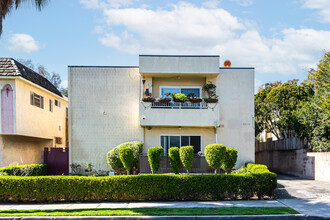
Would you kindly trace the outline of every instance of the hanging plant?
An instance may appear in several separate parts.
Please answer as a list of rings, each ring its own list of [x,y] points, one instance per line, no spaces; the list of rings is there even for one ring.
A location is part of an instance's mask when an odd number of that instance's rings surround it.
[[[214,84],[210,81],[209,81],[203,85],[203,90],[207,92],[209,95],[210,93],[211,92],[215,92],[216,88],[216,85]]]

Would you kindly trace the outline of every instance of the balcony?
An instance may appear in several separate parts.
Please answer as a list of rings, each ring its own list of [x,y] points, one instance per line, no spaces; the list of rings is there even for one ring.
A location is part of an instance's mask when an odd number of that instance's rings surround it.
[[[168,126],[166,127],[175,126],[204,127],[214,127],[219,121],[219,103],[210,103],[202,102],[198,103],[184,102],[186,103],[174,102],[172,101],[167,103],[163,103],[158,101],[150,102],[140,102],[140,126]]]

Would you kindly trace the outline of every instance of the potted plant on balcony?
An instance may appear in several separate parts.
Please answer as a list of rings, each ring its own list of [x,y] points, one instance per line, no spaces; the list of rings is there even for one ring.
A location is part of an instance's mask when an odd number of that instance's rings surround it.
[[[187,98],[187,96],[185,94],[181,93],[174,94],[172,93],[171,95],[173,99],[174,102],[178,102],[182,103],[186,102]]]
[[[151,97],[145,97],[141,100],[144,102],[154,102],[155,100],[155,98]]]
[[[208,98],[204,98],[204,101],[208,103],[217,103],[218,101],[218,96],[216,94],[216,85],[209,81],[203,85],[203,90],[208,93]]]
[[[169,103],[171,100],[171,98],[169,98],[169,95],[171,95],[171,93],[165,93],[163,94],[167,97],[160,98],[157,100],[161,103]]]

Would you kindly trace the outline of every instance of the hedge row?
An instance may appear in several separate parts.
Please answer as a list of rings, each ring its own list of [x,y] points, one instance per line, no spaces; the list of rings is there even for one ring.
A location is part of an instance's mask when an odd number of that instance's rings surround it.
[[[0,168],[0,173],[5,173],[9,175],[16,176],[42,176],[47,175],[47,165],[45,164],[32,164],[28,165],[11,166]]]
[[[219,175],[143,175],[100,177],[58,176],[22,177],[0,176],[0,202],[59,202],[82,201],[156,201],[209,200],[240,199],[248,199],[253,196],[257,196],[261,198],[264,196],[272,196],[273,192],[276,187],[277,175],[268,171],[263,172],[255,173]]]

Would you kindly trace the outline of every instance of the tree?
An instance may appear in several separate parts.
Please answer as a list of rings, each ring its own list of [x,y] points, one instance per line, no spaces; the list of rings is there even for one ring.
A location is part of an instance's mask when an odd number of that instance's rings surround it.
[[[3,26],[3,21],[8,14],[15,8],[16,9],[23,3],[27,3],[29,2],[35,5],[35,6],[39,11],[50,1],[48,0],[1,0],[0,3],[0,35],[1,37]]]
[[[295,113],[300,103],[308,100],[309,97],[313,96],[313,90],[311,84],[305,84],[297,85],[296,79],[291,81],[278,85],[266,87],[258,92],[255,96],[255,111],[256,135],[265,130],[274,134],[278,139],[283,138],[293,137],[296,133],[300,133],[303,128],[297,117]]]
[[[317,69],[310,69],[308,76],[308,83],[314,87],[315,94],[308,102],[304,102],[301,107],[297,113],[299,120],[306,128],[306,130],[301,136],[306,138],[312,145],[313,151],[326,152],[330,152],[330,52],[326,52],[324,56],[320,61]]]

